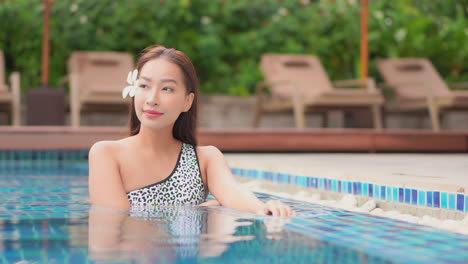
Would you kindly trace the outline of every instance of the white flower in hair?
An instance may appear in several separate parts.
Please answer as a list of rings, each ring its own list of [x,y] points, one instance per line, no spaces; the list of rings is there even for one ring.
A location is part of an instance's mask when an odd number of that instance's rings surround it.
[[[128,82],[129,86],[125,87],[122,93],[122,97],[125,98],[126,98],[128,94],[130,97],[134,97],[135,95],[138,84],[138,80],[137,79],[138,75],[138,71],[136,68],[133,72],[129,72],[127,79],[127,84]]]

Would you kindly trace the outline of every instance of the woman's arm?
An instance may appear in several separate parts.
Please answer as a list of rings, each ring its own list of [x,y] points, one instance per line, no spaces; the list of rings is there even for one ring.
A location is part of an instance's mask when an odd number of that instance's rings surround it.
[[[123,223],[127,217],[127,213],[125,211],[121,211],[107,208],[101,208],[93,205],[90,209],[89,214],[88,237],[88,242],[89,250],[95,252],[103,252],[111,250],[114,250],[119,247],[119,245],[121,238],[121,232]]]
[[[114,151],[115,146],[110,142],[101,141],[94,144],[90,150],[89,155],[89,189],[90,201],[93,205],[97,205],[109,207],[122,210],[126,210],[130,208],[130,203],[125,192],[116,160],[114,156],[115,150]]]
[[[269,214],[275,216],[288,216],[295,215],[295,212],[289,207],[278,201],[269,201],[265,204],[257,198],[253,193],[236,182],[226,161],[222,153],[216,148],[216,147],[209,146],[205,147],[207,161],[207,177],[208,187],[221,205],[237,209],[239,210],[262,214]]]

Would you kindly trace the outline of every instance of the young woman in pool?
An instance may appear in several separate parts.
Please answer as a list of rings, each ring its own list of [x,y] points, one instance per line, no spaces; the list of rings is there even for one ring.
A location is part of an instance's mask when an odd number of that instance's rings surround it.
[[[196,131],[197,102],[198,98],[198,79],[192,62],[183,52],[161,46],[148,47],[137,63],[135,71],[128,76],[129,86],[124,89],[123,95],[132,97],[130,112],[130,136],[117,141],[102,141],[94,144],[89,153],[89,184],[90,200],[92,204],[127,210],[134,206],[191,204],[196,205],[220,205],[245,211],[276,216],[292,216],[296,213],[289,207],[279,201],[262,202],[251,192],[236,182],[221,152],[214,146],[197,146]],[[216,200],[205,202],[208,191],[212,193]]]

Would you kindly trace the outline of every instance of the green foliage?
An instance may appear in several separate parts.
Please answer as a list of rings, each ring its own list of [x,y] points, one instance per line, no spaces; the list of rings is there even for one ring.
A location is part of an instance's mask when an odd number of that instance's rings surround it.
[[[51,44],[50,85],[54,87],[62,86],[63,78],[66,74],[66,61],[75,50],[124,51],[138,56],[143,48],[156,43],[182,50],[193,59],[199,75],[202,93],[224,93],[236,95],[247,95],[253,92],[255,83],[263,78],[258,66],[261,54],[269,52],[303,54],[314,54],[320,57],[332,80],[359,77],[360,7],[358,0],[312,1],[288,0],[76,0],[55,0],[52,8],[51,29]],[[370,1],[369,24],[370,75],[379,78],[376,68],[376,59],[388,57],[428,57],[448,82],[468,81],[468,0],[382,0]],[[43,11],[42,0],[0,0],[0,48],[5,52],[8,70],[21,70],[23,89],[39,86],[41,81],[41,67]]]

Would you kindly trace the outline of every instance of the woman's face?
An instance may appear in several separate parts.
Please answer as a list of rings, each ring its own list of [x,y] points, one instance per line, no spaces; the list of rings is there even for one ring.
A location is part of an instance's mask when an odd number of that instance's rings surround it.
[[[184,76],[179,66],[163,58],[159,58],[147,62],[142,68],[139,75],[138,83],[138,87],[136,91],[134,104],[136,114],[142,125],[149,128],[158,129],[172,127],[179,116],[183,112],[187,112],[191,107],[194,97],[194,93],[187,94],[187,90],[184,81]]]

